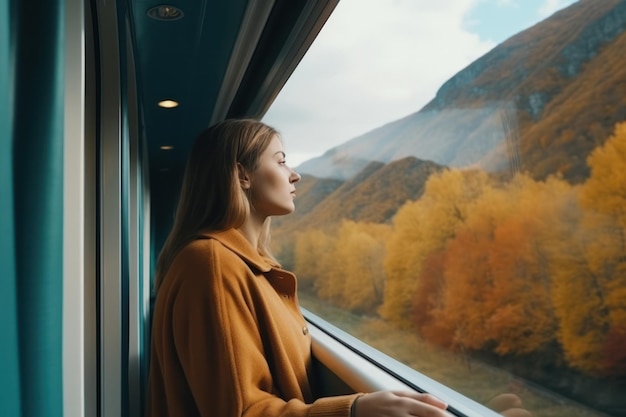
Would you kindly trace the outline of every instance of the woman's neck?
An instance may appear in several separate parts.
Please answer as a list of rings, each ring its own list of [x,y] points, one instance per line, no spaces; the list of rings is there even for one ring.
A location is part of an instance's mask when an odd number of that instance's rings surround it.
[[[254,214],[251,214],[246,220],[242,226],[238,229],[251,244],[254,248],[258,248],[258,243],[259,239],[265,220],[257,218]]]

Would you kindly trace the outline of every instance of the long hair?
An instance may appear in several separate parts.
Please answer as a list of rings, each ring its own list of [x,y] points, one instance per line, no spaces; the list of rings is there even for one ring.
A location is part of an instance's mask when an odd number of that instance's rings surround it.
[[[232,120],[223,121],[209,127],[196,138],[189,155],[182,184],[181,192],[172,229],[166,240],[158,258],[155,285],[155,293],[159,288],[165,275],[175,257],[182,248],[195,239],[201,232],[225,230],[242,226],[250,214],[250,203],[239,181],[237,166],[239,164],[248,172],[253,172],[257,167],[261,155],[274,137],[279,135],[275,129],[257,120],[248,119]],[[269,239],[269,217],[259,240],[258,251],[263,255],[270,256],[267,246]]]

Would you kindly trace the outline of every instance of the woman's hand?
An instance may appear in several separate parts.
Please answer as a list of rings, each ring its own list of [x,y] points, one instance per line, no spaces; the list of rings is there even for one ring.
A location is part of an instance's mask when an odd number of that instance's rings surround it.
[[[500,394],[488,402],[486,406],[506,417],[531,417],[532,415],[529,411],[523,408],[522,401],[517,395],[509,393]]]
[[[447,404],[431,395],[413,392],[395,391],[381,391],[363,395],[356,402],[353,414],[354,417],[402,417],[406,416],[429,417],[449,417],[450,415],[446,412]]]

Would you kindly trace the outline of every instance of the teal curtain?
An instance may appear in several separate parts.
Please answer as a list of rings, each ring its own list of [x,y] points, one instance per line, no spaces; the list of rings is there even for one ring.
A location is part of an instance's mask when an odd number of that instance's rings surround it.
[[[0,332],[2,339],[0,346],[0,416],[17,416],[21,415],[20,404],[20,391],[19,354],[17,314],[17,276],[15,259],[13,194],[12,149],[13,116],[12,95],[12,85],[13,71],[10,61],[10,13],[9,0],[0,0]]]
[[[1,376],[3,384],[12,385],[14,398],[6,403],[16,411],[1,415],[31,417],[63,415],[62,400],[63,214],[64,70],[64,5],[62,0],[35,1],[31,0],[10,0],[9,7],[10,23],[5,12],[0,18],[6,20],[0,31],[5,31],[9,26],[8,59],[3,59],[2,82],[8,74],[10,92],[7,112],[2,111],[2,117],[10,114],[6,129],[2,128],[2,159],[11,158],[0,165],[3,189],[2,208],[2,228],[10,231],[1,235],[3,246],[2,255],[7,257],[10,273],[3,283],[1,308],[12,309],[5,318],[9,337],[3,335],[9,349],[15,350],[13,366],[20,367],[17,374],[14,368]]]

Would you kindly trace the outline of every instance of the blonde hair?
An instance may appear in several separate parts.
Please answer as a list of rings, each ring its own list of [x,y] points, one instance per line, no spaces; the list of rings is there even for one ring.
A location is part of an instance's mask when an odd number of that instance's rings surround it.
[[[198,237],[201,232],[225,230],[242,226],[250,214],[250,202],[240,184],[237,165],[240,164],[247,172],[252,172],[256,169],[261,155],[274,137],[280,135],[275,129],[259,121],[250,119],[233,119],[220,122],[203,131],[196,139],[189,154],[173,226],[158,257],[155,284],[155,293],[160,286],[166,273],[178,252],[189,243]],[[269,217],[264,226],[257,249],[263,255],[271,257],[268,247],[270,222]]]

